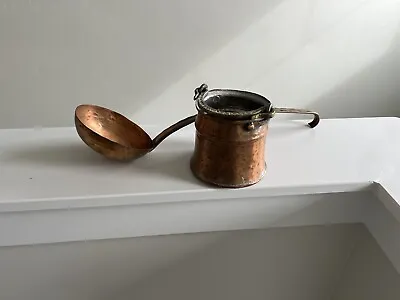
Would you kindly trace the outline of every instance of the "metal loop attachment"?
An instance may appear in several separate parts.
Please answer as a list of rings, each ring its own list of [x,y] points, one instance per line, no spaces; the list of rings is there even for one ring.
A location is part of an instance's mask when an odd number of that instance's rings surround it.
[[[201,87],[196,88],[194,92],[194,100],[196,100],[203,94],[208,91],[208,85],[204,83],[200,86]]]
[[[270,119],[274,117],[275,113],[275,110],[271,103],[268,109],[264,112],[260,113],[256,115],[251,118],[250,122],[246,122],[245,126],[245,130],[250,131],[251,131],[261,126],[265,123],[269,121]]]

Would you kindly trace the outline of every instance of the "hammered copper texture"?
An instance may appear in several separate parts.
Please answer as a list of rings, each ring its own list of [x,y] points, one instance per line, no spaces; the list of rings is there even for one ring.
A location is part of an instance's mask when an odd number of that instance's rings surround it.
[[[120,114],[105,108],[93,105],[79,105],[75,111],[75,126],[78,134],[83,141],[92,149],[108,158],[116,160],[130,160],[142,156],[152,150],[153,143],[150,137],[138,126],[125,117]]]
[[[245,187],[259,182],[265,173],[265,141],[268,130],[268,122],[257,125],[251,130],[246,129],[248,122],[240,122],[232,120],[212,117],[203,113],[199,113],[195,122],[196,128],[195,147],[193,155],[191,159],[191,170],[196,177],[205,182],[222,187]]]

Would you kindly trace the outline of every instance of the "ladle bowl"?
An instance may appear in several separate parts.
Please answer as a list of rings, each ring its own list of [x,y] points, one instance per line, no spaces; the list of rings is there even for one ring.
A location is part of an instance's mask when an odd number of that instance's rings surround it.
[[[136,159],[146,154],[151,151],[168,136],[177,130],[194,122],[196,116],[191,116],[176,123],[163,131],[153,139],[139,126],[124,116],[107,108],[95,105],[81,104],[75,110],[75,126],[78,134],[85,144],[95,151],[110,159],[124,161]]]

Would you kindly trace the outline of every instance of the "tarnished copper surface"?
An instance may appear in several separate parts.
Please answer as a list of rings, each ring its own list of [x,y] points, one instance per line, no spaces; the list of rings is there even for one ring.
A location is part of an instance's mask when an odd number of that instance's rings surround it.
[[[268,121],[277,113],[292,113],[313,115],[314,119],[308,125],[312,128],[318,125],[320,119],[317,113],[303,109],[283,108],[274,108],[269,100],[261,95],[246,91],[223,89],[209,90],[207,84],[203,84],[194,90],[194,98],[198,115],[196,119],[196,133],[194,153],[191,160],[191,169],[195,176],[206,182],[225,187],[242,187],[254,184],[261,180],[265,173],[266,165],[264,156],[266,137],[268,130]]]
[[[105,108],[93,105],[79,105],[75,111],[75,124],[77,132],[83,141],[91,148],[97,152],[109,158],[119,160],[128,160],[139,157],[152,150],[153,147],[152,140],[145,131],[125,117],[118,113]]]
[[[176,131],[194,122],[196,116],[190,116],[168,127],[159,134],[152,140],[148,134],[140,127],[122,115],[106,108],[94,105],[79,105],[75,111],[75,126],[79,136],[90,148],[108,158],[116,160],[131,160],[136,159],[146,154],[155,148],[167,137]]]
[[[211,116],[200,112],[197,116],[195,124],[196,128],[195,148],[191,161],[191,169],[194,175],[202,181],[223,187],[245,187],[256,183],[262,178],[265,173],[265,140],[268,130],[268,122],[254,124],[254,128],[249,126],[250,122],[237,121]]]

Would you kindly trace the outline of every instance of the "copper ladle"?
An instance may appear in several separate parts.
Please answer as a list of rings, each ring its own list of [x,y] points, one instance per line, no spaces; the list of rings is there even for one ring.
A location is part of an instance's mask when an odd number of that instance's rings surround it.
[[[75,111],[75,126],[78,134],[83,141],[92,149],[108,158],[116,160],[132,160],[140,157],[154,150],[163,140],[176,131],[194,122],[196,115],[188,117],[172,125],[164,130],[153,139],[140,127],[122,115],[116,112],[106,108],[94,105],[86,105],[78,105]]]

